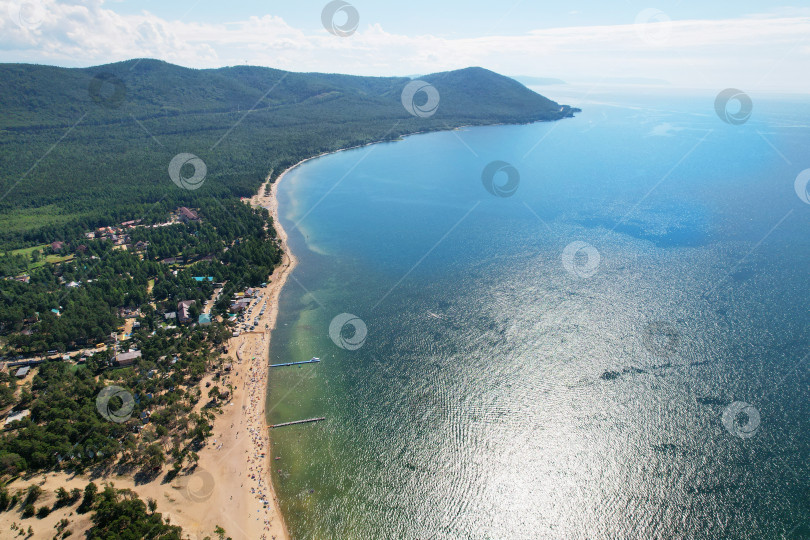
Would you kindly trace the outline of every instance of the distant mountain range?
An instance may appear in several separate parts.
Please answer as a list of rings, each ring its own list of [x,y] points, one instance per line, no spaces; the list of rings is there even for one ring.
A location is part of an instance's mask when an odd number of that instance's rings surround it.
[[[93,77],[101,74],[122,81],[126,94],[121,99],[122,111],[137,116],[220,114],[241,110],[275,108],[313,109],[330,115],[362,104],[370,115],[407,120],[409,116],[400,103],[401,92],[410,79],[403,77],[366,77],[332,74],[289,72],[270,68],[247,66],[212,69],[190,69],[155,60],[143,59],[80,69],[26,64],[0,64],[0,106],[4,110],[0,120],[0,128],[71,124],[81,115],[88,111],[88,121],[117,118],[107,107],[95,107],[88,90]],[[488,121],[497,116],[502,121],[554,120],[570,115],[570,109],[545,98],[511,79],[482,68],[467,68],[460,70],[421,76],[421,80],[432,84],[440,91],[441,103],[434,116],[446,119],[464,117],[471,121]]]
[[[638,77],[603,77],[605,78],[577,80],[571,84],[597,87],[601,85],[607,86],[612,85],[628,85],[651,86],[671,86],[669,81],[661,79]],[[512,76],[513,79],[527,86],[540,86],[563,85],[568,85],[570,82],[555,78],[548,78],[528,76]]]
[[[539,86],[554,85],[567,84],[566,81],[560,79],[554,78],[550,78],[527,76],[513,76],[512,78],[523,84],[527,86]]]
[[[146,58],[81,69],[22,64],[0,64],[0,245],[13,239],[25,242],[60,236],[59,227],[70,227],[80,215],[84,226],[135,218],[150,204],[166,195],[192,206],[194,196],[228,197],[252,195],[270,170],[275,174],[299,160],[328,151],[398,138],[411,133],[451,129],[460,126],[557,120],[572,116],[576,109],[556,103],[532,91],[519,82],[479,67],[422,76],[420,80],[433,86],[438,108],[425,104],[425,92],[417,93],[405,107],[402,101],[403,90],[412,80],[405,77],[364,77],[332,74],[300,73],[250,66],[196,70]],[[179,194],[166,173],[169,162],[179,153],[193,153],[207,164],[208,176],[201,190]]]

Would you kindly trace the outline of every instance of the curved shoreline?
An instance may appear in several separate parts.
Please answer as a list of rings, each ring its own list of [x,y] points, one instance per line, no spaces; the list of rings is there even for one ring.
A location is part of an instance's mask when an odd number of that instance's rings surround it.
[[[258,193],[248,201],[254,207],[262,206],[268,210],[282,250],[282,262],[277,268],[281,270],[277,276],[275,272],[271,277],[276,277],[262,290],[269,303],[268,315],[260,322],[270,325],[265,332],[268,341],[261,340],[263,348],[258,363],[254,360],[251,370],[260,369],[263,373],[263,389],[260,408],[263,441],[253,445],[253,454],[260,453],[262,445],[268,450],[263,461],[266,478],[272,495],[275,518],[281,527],[272,538],[290,540],[289,531],[281,509],[275,486],[273,484],[270,472],[272,449],[270,435],[270,427],[267,421],[266,401],[269,395],[269,348],[279,309],[278,301],[285,284],[298,262],[288,242],[288,234],[282,225],[279,216],[278,191],[279,186],[288,173],[308,162],[319,158],[382,143],[399,141],[408,136],[430,133],[432,132],[416,132],[391,141],[382,140],[322,153],[301,160],[284,170],[273,181],[271,172],[259,188]],[[241,351],[246,342],[241,342],[237,350]],[[232,338],[231,344],[240,339]]]
[[[263,298],[268,302],[267,314],[259,323],[268,325],[260,340],[251,336],[232,338],[229,343],[235,351],[234,358],[241,363],[241,354],[246,345],[254,355],[244,369],[255,375],[259,375],[260,383],[249,388],[245,380],[246,401],[255,405],[257,400],[261,404],[252,410],[259,414],[251,415],[249,410],[244,410],[243,419],[254,424],[258,423],[261,428],[261,435],[258,439],[254,437],[250,452],[254,455],[260,455],[264,450],[264,456],[260,469],[272,497],[273,505],[273,515],[269,515],[266,508],[256,508],[257,513],[264,509],[269,525],[261,531],[255,528],[247,527],[246,538],[267,538],[266,534],[270,533],[272,538],[290,540],[289,532],[270,473],[272,450],[266,406],[267,398],[269,394],[269,349],[279,310],[278,302],[282,290],[298,261],[289,245],[287,232],[282,225],[279,217],[278,190],[279,186],[288,173],[307,162],[322,157],[387,141],[377,141],[368,144],[341,149],[331,152],[325,152],[302,160],[284,170],[272,181],[272,171],[259,188],[258,193],[247,202],[255,207],[263,207],[269,211],[273,226],[282,249],[282,262],[270,277],[267,287],[262,289]],[[243,496],[253,494],[244,492],[242,485]],[[252,382],[257,382],[254,376]],[[252,510],[248,515],[253,515]]]
[[[279,216],[278,189],[282,181],[291,171],[308,162],[319,158],[383,143],[392,143],[401,141],[410,136],[466,129],[473,127],[489,127],[489,124],[485,126],[458,126],[450,129],[409,133],[392,140],[380,140],[321,153],[301,160],[284,170],[272,181],[272,170],[258,189],[258,193],[249,200],[250,205],[264,207],[269,211],[276,234],[282,249],[282,263],[277,267],[281,273],[274,272],[271,278],[275,278],[262,291],[269,304],[268,314],[260,322],[269,325],[263,333],[267,339],[262,338],[259,351],[254,348],[254,352],[260,352],[258,363],[254,361],[251,369],[263,373],[260,411],[263,440],[253,447],[254,454],[260,453],[263,445],[267,450],[263,462],[263,467],[272,497],[275,516],[271,520],[277,519],[276,524],[282,527],[273,538],[290,539],[288,528],[280,507],[279,501],[270,471],[271,449],[270,428],[267,422],[266,400],[269,395],[269,348],[279,309],[278,302],[281,291],[298,262],[288,242],[288,233],[283,227]]]
[[[323,153],[303,159],[283,171],[273,180],[273,170],[268,175],[256,194],[245,202],[254,207],[262,207],[268,210],[282,253],[282,260],[269,277],[267,286],[260,288],[261,299],[257,304],[265,302],[268,309],[258,322],[260,330],[244,333],[229,340],[229,356],[234,363],[232,407],[215,421],[212,443],[199,452],[199,468],[212,475],[215,488],[210,498],[197,504],[168,505],[173,517],[191,534],[203,534],[221,524],[232,538],[251,540],[291,540],[272,478],[271,469],[272,449],[266,407],[269,390],[269,349],[279,310],[278,300],[285,284],[298,262],[288,243],[288,233],[282,225],[279,217],[278,188],[288,173],[305,163],[318,158],[389,141],[382,140]],[[249,435],[239,438],[240,431]]]
[[[326,156],[379,144],[401,141],[410,136],[487,126],[458,126],[450,129],[408,133],[391,140],[380,140],[321,153],[301,160],[285,169],[273,181],[273,171],[269,173],[255,195],[242,201],[255,207],[264,207],[269,211],[282,253],[282,260],[269,277],[266,287],[258,289],[262,295],[259,304],[266,302],[267,308],[255,332],[248,332],[228,340],[229,354],[234,370],[224,378],[234,384],[231,400],[222,407],[223,413],[215,419],[211,438],[199,452],[198,466],[189,474],[184,474],[165,484],[159,481],[136,483],[132,476],[106,475],[94,478],[63,471],[39,474],[18,483],[36,483],[45,490],[43,503],[52,500],[57,487],[82,488],[91,480],[113,483],[117,487],[133,490],[142,500],[153,499],[158,502],[158,511],[173,524],[183,526],[183,539],[196,540],[210,535],[216,526],[222,526],[234,540],[291,540],[272,480],[271,467],[272,451],[266,405],[269,394],[269,347],[279,310],[278,299],[298,261],[288,243],[288,233],[282,225],[279,215],[278,188],[288,173],[307,162]],[[71,509],[67,507],[62,511],[55,510],[46,518],[38,519],[38,529],[52,530],[54,523]],[[73,517],[73,530],[80,534],[91,527],[90,519]],[[217,384],[213,373],[207,373],[199,383],[203,390],[206,383]],[[1,513],[0,525],[7,526],[17,514]]]
[[[269,389],[269,348],[278,316],[280,295],[288,279],[298,262],[288,243],[288,235],[280,221],[277,189],[286,175],[299,166],[311,160],[350,148],[327,152],[301,160],[283,171],[272,181],[272,170],[254,196],[247,201],[252,207],[262,207],[268,210],[282,253],[282,260],[268,280],[267,286],[261,289],[262,299],[267,302],[267,312],[258,325],[265,325],[265,330],[231,339],[229,343],[233,351],[232,355],[239,364],[243,362],[242,353],[247,352],[250,358],[241,373],[245,373],[243,381],[244,394],[241,401],[250,405],[247,409],[243,404],[240,423],[247,422],[247,427],[253,434],[252,443],[247,451],[249,455],[258,456],[265,454],[254,470],[251,466],[247,472],[254,472],[257,478],[251,478],[258,486],[267,485],[272,501],[272,514],[262,505],[253,505],[246,517],[264,511],[266,526],[261,529],[250,526],[256,524],[248,519],[244,532],[247,538],[266,538],[269,533],[272,538],[290,540],[290,535],[280,505],[270,471],[272,451],[266,405]],[[238,489],[242,490],[242,497],[248,496],[250,501],[257,500],[241,483]],[[223,433],[223,439],[234,437],[234,433]],[[249,372],[250,380],[245,377]],[[239,398],[235,392],[234,399]]]

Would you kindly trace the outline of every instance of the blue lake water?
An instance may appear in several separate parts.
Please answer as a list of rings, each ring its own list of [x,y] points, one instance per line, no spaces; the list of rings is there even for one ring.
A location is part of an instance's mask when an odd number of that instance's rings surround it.
[[[810,208],[794,192],[794,179],[810,165],[810,100],[753,95],[754,113],[744,125],[725,124],[714,111],[714,94],[601,94],[546,87],[546,96],[584,109],[575,119],[530,125],[482,127],[413,137],[318,158],[292,171],[279,187],[281,218],[300,263],[283,291],[271,351],[272,363],[321,357],[322,363],[272,371],[268,403],[270,423],[325,415],[326,422],[273,430],[274,480],[293,538],[810,538],[810,282]],[[513,196],[495,197],[483,186],[482,171],[494,160],[510,164],[520,177]],[[330,323],[344,312],[357,318],[331,334]],[[506,172],[495,175],[493,186],[508,189]]]

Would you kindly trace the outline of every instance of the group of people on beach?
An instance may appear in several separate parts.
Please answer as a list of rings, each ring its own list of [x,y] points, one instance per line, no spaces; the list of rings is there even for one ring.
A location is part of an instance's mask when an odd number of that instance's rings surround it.
[[[263,348],[268,346],[263,335],[260,342],[247,352],[251,360],[244,378],[245,396],[243,407],[243,420],[246,424],[246,430],[252,442],[251,451],[246,450],[246,458],[248,465],[248,475],[252,485],[249,490],[261,504],[261,508],[257,510],[257,520],[262,520],[265,533],[261,535],[262,540],[266,540],[272,519],[270,515],[272,490],[266,477],[269,472],[265,467],[269,450],[268,444],[269,440],[267,431],[268,427],[265,420],[263,402],[265,398],[265,389],[267,381],[267,363],[262,361],[256,362],[256,357],[263,357]]]

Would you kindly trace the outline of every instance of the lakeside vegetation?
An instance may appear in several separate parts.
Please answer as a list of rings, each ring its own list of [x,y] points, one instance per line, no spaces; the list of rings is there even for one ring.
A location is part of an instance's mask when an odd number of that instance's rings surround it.
[[[47,517],[51,512],[63,510],[69,511],[68,517],[60,519],[54,527],[54,538],[67,538],[73,536],[77,520],[89,513],[91,525],[83,534],[87,540],[141,540],[146,539],[181,540],[183,533],[182,527],[170,524],[170,519],[157,512],[157,501],[149,499],[145,502],[134,492],[128,489],[118,489],[112,484],[104,484],[101,491],[96,483],[90,482],[82,489],[74,488],[69,491],[61,487],[54,491],[52,505],[43,502],[47,495],[36,483],[27,488],[12,493],[6,488],[0,488],[0,512],[20,511],[20,522],[12,521],[9,534],[20,537],[30,538],[34,532],[30,523]],[[204,540],[211,540],[214,536],[219,540],[230,540],[224,528],[217,525],[211,535],[206,536]]]
[[[409,133],[449,129],[460,126],[553,120],[572,115],[572,110],[544,98],[511,79],[477,68],[424,76],[440,92],[440,106],[430,118],[412,117],[401,104],[401,92],[410,79],[293,73],[267,68],[245,66],[208,70],[188,69],[154,60],[135,60],[83,69],[0,63],[0,105],[4,112],[0,120],[0,222],[12,226],[0,228],[0,251],[74,238],[86,231],[132,219],[157,220],[162,209],[195,205],[199,197],[251,197],[271,170],[276,174],[304,158],[347,147],[398,138]],[[202,188],[193,192],[178,189],[169,179],[166,168],[173,157],[182,151],[196,154],[207,164],[208,174]],[[94,76],[101,73],[110,74],[121,81],[127,95],[117,108],[96,103],[87,90]]]
[[[0,432],[0,503],[4,484],[23,475],[49,470],[130,474],[145,479],[191,473],[227,394],[227,383],[203,388],[203,377],[226,380],[225,355],[228,339],[234,330],[233,301],[247,289],[266,283],[281,259],[281,250],[267,210],[251,208],[239,199],[254,195],[263,181],[306,157],[353,146],[396,139],[406,134],[474,125],[561,119],[573,113],[508,78],[477,68],[422,77],[440,91],[441,107],[431,118],[414,118],[400,104],[401,91],[410,79],[291,73],[265,68],[240,67],[196,71],[152,60],[135,60],[83,70],[0,63],[0,158],[5,166],[0,171],[0,357],[8,363],[0,374],[0,415],[23,415]],[[123,522],[132,523],[133,539],[152,526],[165,538],[179,538],[179,532],[131,493],[107,488],[100,493],[85,494],[86,508],[95,510],[92,538],[108,538]],[[186,151],[198,155],[208,166],[204,185],[193,191],[181,189],[170,180],[166,170],[173,156]],[[122,421],[111,421],[99,410],[98,395],[111,385],[123,388],[133,399],[132,409]],[[99,73],[111,74],[127,95],[121,103],[95,102],[87,87]],[[32,501],[19,501],[25,518],[39,512]],[[16,375],[13,370],[24,363],[33,373]],[[181,303],[189,303],[187,320],[181,321]],[[115,397],[110,406],[117,410],[125,404]],[[181,220],[183,207],[195,217]]]

